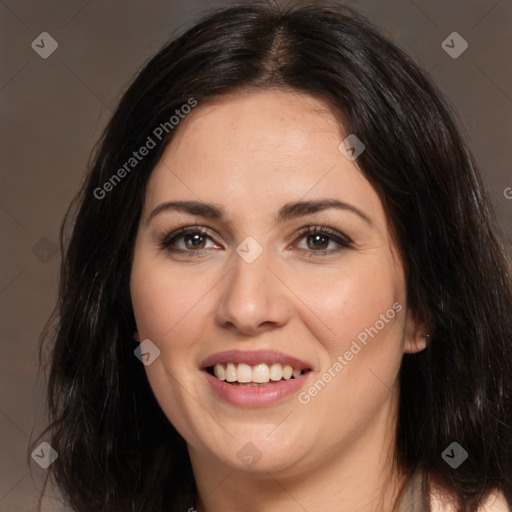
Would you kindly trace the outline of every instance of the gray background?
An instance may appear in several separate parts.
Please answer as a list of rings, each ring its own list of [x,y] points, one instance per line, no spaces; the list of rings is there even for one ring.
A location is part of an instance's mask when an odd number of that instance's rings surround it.
[[[68,204],[80,185],[89,153],[115,107],[121,93],[144,62],[174,34],[188,26],[198,14],[231,3],[202,0],[108,1],[103,0],[67,1],[6,0],[0,3],[2,69],[0,80],[1,137],[0,226],[1,260],[0,287],[1,314],[0,321],[0,512],[35,511],[37,496],[45,471],[32,461],[27,465],[26,451],[30,437],[39,434],[44,424],[44,376],[38,365],[38,337],[55,303],[59,261],[57,250],[59,227]],[[512,67],[510,57],[512,33],[512,2],[508,0],[404,0],[362,1],[345,2],[360,9],[391,38],[410,53],[442,89],[456,109],[483,173],[504,234],[508,255],[512,255],[512,200],[505,197],[504,191],[512,185],[511,161]],[[469,43],[468,49],[457,59],[451,58],[440,45],[455,30]],[[44,60],[30,46],[42,32],[48,32],[58,43],[57,51]]]

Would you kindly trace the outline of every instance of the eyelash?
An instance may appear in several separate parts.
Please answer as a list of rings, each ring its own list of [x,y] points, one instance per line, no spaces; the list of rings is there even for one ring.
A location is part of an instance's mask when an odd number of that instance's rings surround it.
[[[310,257],[323,256],[337,253],[341,251],[352,247],[352,242],[349,238],[326,226],[310,226],[300,230],[294,235],[294,239],[297,238],[301,239],[307,236],[321,235],[339,244],[341,248],[334,250],[324,250],[298,249],[303,252],[310,252]],[[208,237],[214,241],[212,236],[207,228],[193,225],[183,227],[163,236],[160,242],[160,247],[172,253],[185,254],[199,256],[209,249],[187,250],[171,248],[172,244],[186,235],[197,234]]]

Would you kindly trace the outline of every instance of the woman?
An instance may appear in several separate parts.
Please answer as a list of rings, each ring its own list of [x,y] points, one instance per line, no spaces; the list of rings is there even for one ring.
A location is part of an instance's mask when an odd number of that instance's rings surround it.
[[[51,445],[60,456],[49,470],[74,511],[285,511],[306,510],[343,511],[505,510],[512,499],[511,388],[512,290],[510,272],[475,164],[438,92],[408,57],[375,31],[357,12],[332,2],[282,9],[270,4],[254,4],[219,10],[170,43],[148,63],[124,95],[104,135],[76,205],[77,211],[64,259],[49,388]]]

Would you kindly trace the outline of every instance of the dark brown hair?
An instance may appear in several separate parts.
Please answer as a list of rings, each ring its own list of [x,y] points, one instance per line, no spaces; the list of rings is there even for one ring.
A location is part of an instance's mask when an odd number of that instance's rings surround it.
[[[194,503],[195,484],[185,443],[162,412],[150,388],[143,367],[133,353],[135,324],[129,293],[131,258],[148,179],[174,129],[101,199],[97,192],[158,127],[193,97],[198,103],[245,89],[281,88],[312,95],[328,102],[343,121],[343,132],[355,134],[367,147],[356,161],[384,204],[404,264],[409,309],[429,326],[430,344],[426,350],[403,358],[400,376],[400,403],[396,458],[404,472],[420,470],[437,477],[458,500],[458,511],[473,512],[491,487],[500,487],[512,503],[512,320],[512,289],[510,272],[484,189],[472,158],[439,91],[404,53],[382,36],[357,12],[333,2],[317,2],[285,9],[269,3],[252,3],[218,10],[169,43],[143,68],[122,98],[97,148],[85,183],[67,217],[74,222],[69,240],[63,225],[63,257],[58,308],[45,334],[53,344],[48,389],[50,443],[60,455],[49,471],[75,512],[184,511]],[[470,454],[464,464],[453,470],[440,455],[455,440]]]

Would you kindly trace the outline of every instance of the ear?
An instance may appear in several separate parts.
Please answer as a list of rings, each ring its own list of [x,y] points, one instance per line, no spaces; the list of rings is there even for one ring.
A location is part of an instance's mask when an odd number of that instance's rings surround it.
[[[408,309],[405,330],[404,353],[418,353],[426,348],[429,340],[429,335],[426,330],[426,327],[424,323],[416,319],[414,315]]]

